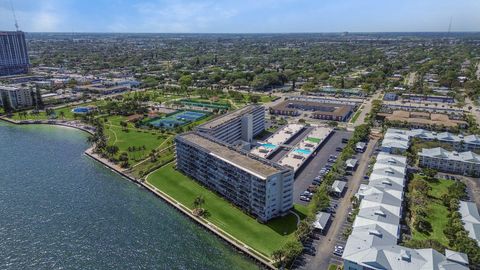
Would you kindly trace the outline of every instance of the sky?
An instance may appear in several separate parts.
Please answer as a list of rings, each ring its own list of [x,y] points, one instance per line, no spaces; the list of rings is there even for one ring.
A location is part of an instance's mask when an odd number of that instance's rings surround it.
[[[305,32],[392,32],[447,31],[451,20],[451,31],[480,31],[480,0],[298,0],[148,0],[144,1],[132,0],[0,0],[0,30],[15,30],[14,22],[10,2],[14,6],[20,29],[27,32],[131,32],[168,33],[282,33]]]

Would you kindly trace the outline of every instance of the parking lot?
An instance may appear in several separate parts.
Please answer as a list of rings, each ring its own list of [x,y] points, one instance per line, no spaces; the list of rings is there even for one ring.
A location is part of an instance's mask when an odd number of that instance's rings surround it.
[[[355,156],[360,160],[356,170],[352,176],[348,176],[348,182],[347,189],[343,196],[338,198],[332,197],[330,208],[333,208],[332,219],[327,232],[323,235],[317,234],[310,238],[305,245],[307,252],[305,252],[295,260],[292,269],[327,269],[330,264],[342,265],[342,261],[341,256],[344,251],[336,252],[338,246],[345,247],[346,240],[343,234],[352,225],[348,218],[352,209],[350,199],[357,191],[361,183],[369,182],[363,177],[368,168],[370,158],[374,152],[378,139],[371,139],[364,154],[360,153]]]
[[[312,269],[311,267],[315,264],[313,261],[316,255],[317,248],[324,243],[334,242],[334,247],[339,247],[341,249],[345,248],[346,240],[342,234],[353,224],[346,218],[340,224],[339,232],[342,232],[333,239],[329,239],[328,237],[318,233],[307,241],[306,244],[306,248],[316,252],[304,252],[301,257],[297,258],[292,268],[293,269]],[[330,255],[324,260],[328,261],[328,264],[334,264],[341,265],[343,262],[341,256],[342,252],[335,253],[335,248],[330,252]],[[341,198],[332,198],[331,205],[339,205]],[[332,213],[332,219],[335,218],[336,213]],[[347,209],[350,213],[351,208]]]
[[[307,202],[300,200],[301,194],[311,185],[314,178],[318,176],[321,169],[325,167],[329,161],[328,161],[331,155],[337,156],[340,152],[335,148],[345,146],[345,143],[342,143],[342,139],[345,138],[349,139],[353,133],[346,131],[334,131],[334,132],[323,145],[321,148],[313,158],[311,158],[297,174],[294,184],[294,203],[299,204],[307,204]],[[334,164],[331,161],[330,164]]]

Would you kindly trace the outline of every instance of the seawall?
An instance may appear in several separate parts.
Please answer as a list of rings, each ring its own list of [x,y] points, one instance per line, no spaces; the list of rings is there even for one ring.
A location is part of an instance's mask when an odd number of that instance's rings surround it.
[[[177,201],[148,183],[135,178],[124,172],[122,168],[105,159],[94,153],[94,147],[89,147],[84,153],[89,157],[97,161],[121,176],[143,187],[167,203],[186,216],[235,248],[266,268],[269,269],[277,269],[271,262],[271,260],[267,257],[254,251],[249,247],[237,239],[208,221],[192,214],[191,210]],[[41,121],[17,121],[4,117],[0,117],[0,120],[13,124],[18,125],[38,124],[62,126],[77,129],[86,132],[90,134],[94,134],[93,128],[85,125],[74,125],[71,123],[45,120]]]

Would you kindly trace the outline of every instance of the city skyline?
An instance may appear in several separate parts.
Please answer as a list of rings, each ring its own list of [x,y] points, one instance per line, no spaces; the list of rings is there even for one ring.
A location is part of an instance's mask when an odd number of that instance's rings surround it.
[[[401,6],[389,1],[361,1],[347,0],[340,3],[333,1],[324,1],[320,2],[303,0],[299,1],[286,0],[274,1],[270,0],[254,1],[221,1],[223,2],[186,0],[181,1],[161,0],[156,1],[106,0],[96,1],[95,5],[76,0],[63,1],[55,0],[34,1],[30,0],[12,1],[21,30],[28,32],[110,32],[177,33],[269,33],[322,32],[447,32],[450,28],[452,32],[479,31],[480,17],[476,15],[480,9],[480,2],[471,0],[456,2],[444,0],[439,1],[429,0],[420,2],[411,0],[403,1]],[[9,0],[1,0],[0,5],[0,30],[15,30],[15,25]]]

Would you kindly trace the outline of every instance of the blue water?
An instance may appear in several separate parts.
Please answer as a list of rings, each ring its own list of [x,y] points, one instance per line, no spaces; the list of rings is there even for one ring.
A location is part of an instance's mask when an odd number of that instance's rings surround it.
[[[72,111],[72,112],[77,113],[86,113],[90,112],[91,109],[90,108],[82,107],[76,107],[78,108],[74,108]]]
[[[270,143],[264,143],[266,144],[261,144],[261,146],[262,146],[269,149],[273,149],[277,147],[278,146]]]
[[[312,153],[312,151],[307,149],[295,149],[294,152],[302,154],[308,155]]]
[[[67,128],[42,126],[14,126],[0,123],[0,152],[2,156],[0,171],[0,269],[255,269],[253,262],[238,254],[235,250],[182,215],[152,194],[103,167],[83,154],[87,146],[85,133]]]

